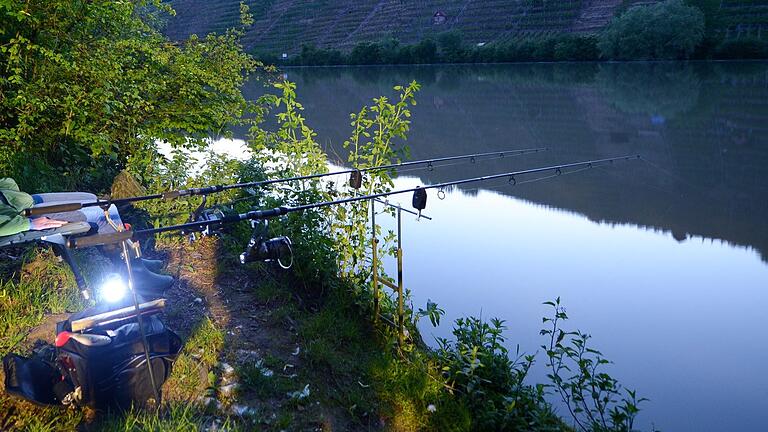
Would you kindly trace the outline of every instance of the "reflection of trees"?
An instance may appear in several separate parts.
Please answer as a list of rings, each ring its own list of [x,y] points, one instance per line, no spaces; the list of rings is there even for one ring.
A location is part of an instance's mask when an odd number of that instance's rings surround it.
[[[595,221],[632,224],[670,232],[676,239],[692,236],[723,239],[735,244],[753,246],[768,260],[768,181],[768,135],[764,120],[768,114],[768,64],[754,63],[628,64],[542,64],[419,66],[289,69],[289,78],[297,81],[299,96],[306,108],[306,116],[330,154],[346,154],[340,143],[350,135],[348,115],[379,95],[393,96],[392,86],[416,79],[425,84],[418,97],[408,141],[414,159],[514,148],[545,146],[551,150],[540,154],[411,172],[432,183],[555,163],[637,153],[654,165],[638,162],[519,187],[489,183],[479,186],[544,205],[577,212]],[[647,125],[647,115],[677,117],[661,130]],[[252,99],[265,90],[255,83],[247,89]],[[627,133],[629,140],[611,140],[611,133]]]
[[[417,65],[389,66],[362,66],[307,68],[287,68],[289,79],[307,85],[315,85],[320,82],[354,82],[362,86],[381,85],[392,83],[405,83],[415,79],[425,88],[436,83],[443,91],[464,90],[467,83],[483,81],[499,84],[518,85],[527,87],[540,86],[548,87],[579,84],[592,84],[599,69],[598,63],[539,64],[527,63],[520,64],[490,65]]]
[[[701,84],[700,79],[690,64],[672,63],[623,63],[621,64],[602,64],[597,75],[596,83],[602,90],[605,96],[615,107],[628,114],[636,114],[659,115],[671,119],[694,108],[698,102]]]

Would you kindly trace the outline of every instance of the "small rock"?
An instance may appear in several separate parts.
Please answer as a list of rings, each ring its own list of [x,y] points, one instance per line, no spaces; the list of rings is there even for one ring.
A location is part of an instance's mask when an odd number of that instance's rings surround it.
[[[305,399],[305,398],[309,397],[310,393],[309,384],[307,384],[304,388],[304,389],[300,391],[296,391],[287,393],[287,396],[292,399],[299,400]]]
[[[201,304],[202,304],[203,300],[202,298],[198,297],[194,299],[194,303]]]
[[[205,408],[206,407],[214,407],[217,409],[221,409],[222,405],[220,401],[219,402],[216,398],[210,397],[204,397],[199,399]]]
[[[228,384],[220,387],[219,392],[222,396],[226,397],[230,397],[234,395],[235,391],[239,388],[239,383],[235,382],[235,383]]]
[[[223,376],[228,377],[233,375],[235,371],[234,367],[233,367],[229,364],[223,361],[220,365],[221,373],[222,371]]]
[[[231,410],[234,415],[241,416],[245,416],[251,413],[253,411],[250,407],[242,405],[231,405]]]

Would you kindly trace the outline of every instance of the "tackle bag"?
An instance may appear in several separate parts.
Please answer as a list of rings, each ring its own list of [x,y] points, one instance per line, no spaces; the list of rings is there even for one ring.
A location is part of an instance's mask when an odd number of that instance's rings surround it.
[[[155,396],[150,378],[138,323],[134,319],[128,323],[100,326],[81,333],[69,333],[69,323],[74,317],[57,324],[56,348],[40,350],[30,359],[13,354],[6,356],[3,361],[6,374],[5,383],[7,392],[39,404],[88,406],[97,409],[129,409],[133,406],[146,407]],[[165,327],[158,317],[144,315],[143,319],[154,377],[160,394],[160,388],[170,375],[173,363],[182,347],[181,339],[173,332]]]

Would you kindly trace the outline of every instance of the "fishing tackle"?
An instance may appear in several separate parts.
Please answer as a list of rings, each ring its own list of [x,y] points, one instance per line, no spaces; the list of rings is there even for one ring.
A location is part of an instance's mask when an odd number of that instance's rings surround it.
[[[170,367],[156,368],[157,359],[173,359],[181,349],[180,339],[160,325],[155,325],[156,317],[150,317],[152,304],[140,303],[135,288],[127,240],[150,236],[161,232],[178,231],[185,232],[210,230],[231,223],[249,220],[255,229],[246,249],[240,257],[242,263],[259,260],[266,261],[276,261],[282,268],[290,268],[293,262],[293,251],[290,239],[284,236],[268,238],[267,219],[312,209],[348,203],[380,199],[387,196],[408,193],[413,193],[412,205],[420,212],[427,207],[427,189],[436,189],[440,191],[452,186],[503,178],[513,181],[517,177],[546,172],[554,172],[558,175],[566,173],[570,169],[577,171],[615,162],[639,159],[639,154],[543,167],[483,176],[366,195],[359,195],[341,199],[294,206],[283,206],[270,209],[254,210],[242,214],[208,213],[203,212],[192,221],[183,224],[140,230],[128,230],[107,234],[66,238],[66,244],[71,248],[79,248],[110,244],[121,244],[127,270],[128,280],[127,287],[132,296],[132,306],[111,313],[131,312],[130,318],[136,317],[137,329],[135,340],[139,342],[142,349],[131,353],[131,362],[135,362],[135,368],[146,367],[150,391],[145,391],[142,399],[146,401],[154,400],[155,405],[160,403],[160,386],[167,379]],[[108,335],[109,340],[94,332],[95,337],[73,338],[69,333],[77,333],[73,321],[59,342],[63,348],[69,344],[79,343],[84,347],[96,350],[102,347],[114,346],[113,337]],[[73,385],[62,401],[77,400],[79,386]],[[156,345],[172,347],[158,354],[152,350]],[[215,186],[198,190],[223,190],[224,186]],[[133,201],[139,201],[147,197],[134,197]],[[164,344],[154,342],[161,337]],[[94,361],[86,369],[100,363]],[[183,191],[176,191],[180,197]],[[285,262],[290,257],[290,264]]]
[[[366,172],[397,169],[417,165],[426,165],[432,169],[434,163],[445,162],[457,160],[483,157],[488,159],[522,155],[541,152],[547,150],[546,148],[530,148],[525,149],[495,152],[488,152],[395,163],[386,165],[359,169],[355,168],[326,173],[322,173],[291,177],[227,185],[219,185],[164,192],[164,193],[110,200],[99,200],[87,203],[71,203],[40,206],[24,210],[22,214],[26,217],[38,216],[46,214],[75,211],[85,207],[98,206],[106,209],[112,204],[117,205],[159,199],[167,200],[190,196],[207,195],[228,190],[255,187],[260,187],[278,183],[319,178],[336,175],[349,174],[356,172],[361,174],[360,178],[355,180],[354,185],[350,177],[350,186],[356,189],[355,185],[362,182],[362,173]]]
[[[413,194],[412,201],[412,206],[419,211],[418,212],[417,221],[421,215],[421,211],[426,208],[427,198],[427,193],[425,189],[417,187]]]
[[[267,238],[268,230],[268,222],[265,220],[252,220],[251,225],[253,228],[253,232],[246,249],[240,256],[240,261],[242,265],[254,261],[277,262],[280,267],[287,270],[291,268],[293,264],[293,256],[292,243],[289,237],[285,236],[281,236],[273,238]],[[290,259],[289,263],[285,265],[284,260],[289,257]]]
[[[361,188],[362,184],[362,174],[360,170],[355,170],[350,173],[349,186],[356,190],[357,190]]]
[[[558,171],[562,173],[567,169],[589,169],[603,164],[640,159],[639,155],[624,156],[535,168],[452,181],[367,195],[361,195],[330,201],[294,206],[283,206],[270,209],[254,210],[240,214],[227,215],[217,221],[196,221],[178,225],[139,230],[89,236],[68,238],[67,245],[71,248],[79,248],[116,243],[129,239],[150,236],[161,232],[195,230],[200,231],[211,225],[225,224],[248,220],[262,220],[282,216],[290,213],[348,203],[378,199],[388,196],[409,193],[414,193],[413,205],[418,209],[417,204],[426,208],[426,189],[439,189],[463,184],[486,181],[502,178],[512,178],[550,171]]]

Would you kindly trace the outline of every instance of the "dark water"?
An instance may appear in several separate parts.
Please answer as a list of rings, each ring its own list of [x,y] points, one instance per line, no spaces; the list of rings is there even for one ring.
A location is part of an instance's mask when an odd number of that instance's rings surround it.
[[[767,431],[763,418],[768,409],[768,339],[764,334],[768,304],[768,63],[715,63],[711,64],[637,64],[541,65],[288,69],[287,78],[296,81],[307,119],[331,154],[345,154],[340,144],[350,133],[348,114],[379,95],[393,95],[392,86],[416,80],[422,84],[408,141],[413,159],[515,148],[548,147],[547,153],[408,173],[398,185],[413,185],[565,162],[640,153],[644,161],[625,163],[511,188],[505,181],[455,190],[442,201],[431,194],[427,211],[436,220],[416,222],[411,215],[404,220],[405,280],[417,307],[432,299],[448,312],[441,328],[422,327],[427,340],[433,335],[448,336],[452,319],[469,314],[507,319],[509,344],[533,353],[543,341],[538,335],[546,301],[560,295],[571,317],[570,325],[592,333],[593,343],[615,362],[609,371],[650,400],[639,419],[643,430],[654,424],[663,431]],[[537,369],[531,379],[543,379],[543,370]]]

